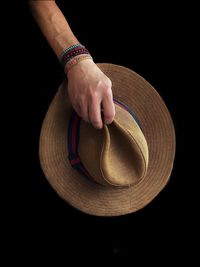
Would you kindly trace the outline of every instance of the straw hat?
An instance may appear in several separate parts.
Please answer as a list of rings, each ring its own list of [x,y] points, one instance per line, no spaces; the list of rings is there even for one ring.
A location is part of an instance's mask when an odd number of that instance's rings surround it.
[[[168,182],[172,170],[175,152],[175,134],[172,120],[165,104],[154,88],[145,80],[133,71],[121,66],[110,64],[97,64],[100,68],[112,81],[112,88],[115,101],[116,113],[114,122],[100,130],[94,129],[91,124],[86,123],[78,117],[71,107],[67,95],[66,85],[62,84],[59,89],[50,106],[43,123],[40,138],[40,160],[43,171],[51,185],[62,198],[74,207],[86,213],[101,216],[117,216],[134,212],[142,208],[155,198]]]

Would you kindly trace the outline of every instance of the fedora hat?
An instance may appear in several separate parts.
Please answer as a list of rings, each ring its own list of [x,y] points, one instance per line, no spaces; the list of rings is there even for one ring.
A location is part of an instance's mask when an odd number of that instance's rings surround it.
[[[109,125],[104,125],[102,130],[95,129],[92,125],[85,122],[75,113],[67,97],[66,84],[62,84],[49,107],[43,123],[40,136],[39,153],[41,166],[46,177],[51,185],[61,198],[74,207],[88,214],[102,216],[118,216],[134,212],[144,207],[153,200],[166,185],[170,177],[173,166],[175,151],[175,133],[173,123],[169,111],[158,93],[146,80],[130,69],[118,65],[103,63],[99,63],[99,68],[111,79],[116,113],[114,121]]]

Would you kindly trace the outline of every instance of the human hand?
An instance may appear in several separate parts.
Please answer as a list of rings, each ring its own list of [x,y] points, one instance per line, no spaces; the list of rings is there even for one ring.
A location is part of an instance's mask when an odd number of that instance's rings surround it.
[[[87,59],[80,62],[76,65],[71,68],[67,74],[68,82],[68,93],[71,103],[73,107],[80,117],[82,117],[84,121],[91,123],[94,127],[100,129],[103,127],[103,123],[109,124],[113,121],[115,114],[115,109],[113,101],[113,97],[111,87],[112,86],[111,81],[98,67],[91,59]],[[103,119],[101,116],[101,110],[103,110]]]

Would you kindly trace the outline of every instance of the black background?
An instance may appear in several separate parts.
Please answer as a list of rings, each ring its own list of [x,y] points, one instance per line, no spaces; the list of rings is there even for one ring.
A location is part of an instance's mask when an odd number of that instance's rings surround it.
[[[132,1],[132,5],[127,1],[115,3],[104,1],[90,3],[59,0],[58,3],[65,15],[79,41],[87,47],[96,62],[108,62],[126,66],[136,71],[152,84],[163,98],[172,116],[175,127],[177,139],[177,149],[175,163],[170,182],[162,192],[145,208],[133,214],[115,218],[102,218],[86,215],[74,209],[60,199],[48,183],[39,165],[38,152],[38,144],[41,125],[49,104],[63,78],[62,70],[56,57],[44,38],[31,15],[26,1],[14,3],[11,12],[13,21],[7,32],[10,38],[8,43],[11,47],[7,55],[12,63],[8,68],[9,75],[7,80],[8,96],[6,103],[13,108],[8,118],[5,129],[11,128],[11,131],[4,131],[11,133],[8,155],[9,165],[6,169],[8,186],[3,190],[5,194],[6,212],[6,246],[15,259],[21,262],[26,261],[25,254],[30,262],[63,261],[66,265],[72,257],[73,264],[78,260],[96,263],[122,259],[136,266],[145,262],[162,265],[163,260],[166,264],[172,264],[175,259],[179,262],[195,261],[194,243],[197,238],[195,203],[197,199],[193,180],[197,177],[193,173],[190,161],[192,157],[188,149],[188,123],[192,124],[192,118],[188,111],[189,96],[188,91],[192,90],[191,82],[186,79],[191,66],[186,63],[192,52],[191,48],[187,47],[186,42],[190,35],[193,28],[188,26],[188,16],[192,15],[189,7],[167,3],[157,4]],[[63,266],[57,262],[56,266]]]

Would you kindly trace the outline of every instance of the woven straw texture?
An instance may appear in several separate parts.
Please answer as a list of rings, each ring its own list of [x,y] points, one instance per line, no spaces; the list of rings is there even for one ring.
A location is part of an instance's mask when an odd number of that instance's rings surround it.
[[[66,85],[61,85],[48,110],[43,123],[40,138],[40,145],[39,152],[41,165],[45,175],[51,185],[59,195],[62,198],[74,207],[88,214],[100,216],[118,216],[134,212],[142,208],[152,201],[166,185],[169,179],[173,166],[175,151],[175,134],[172,120],[168,110],[162,99],[154,88],[143,78],[133,71],[124,67],[112,64],[102,63],[98,65],[101,69],[112,81],[112,88],[114,97],[121,101],[133,110],[139,120],[144,135],[148,146],[148,168],[145,176],[133,185],[125,188],[104,186],[84,177],[72,168],[68,160],[67,133],[68,122],[71,114],[71,106],[66,95]],[[119,151],[121,146],[118,146]]]

